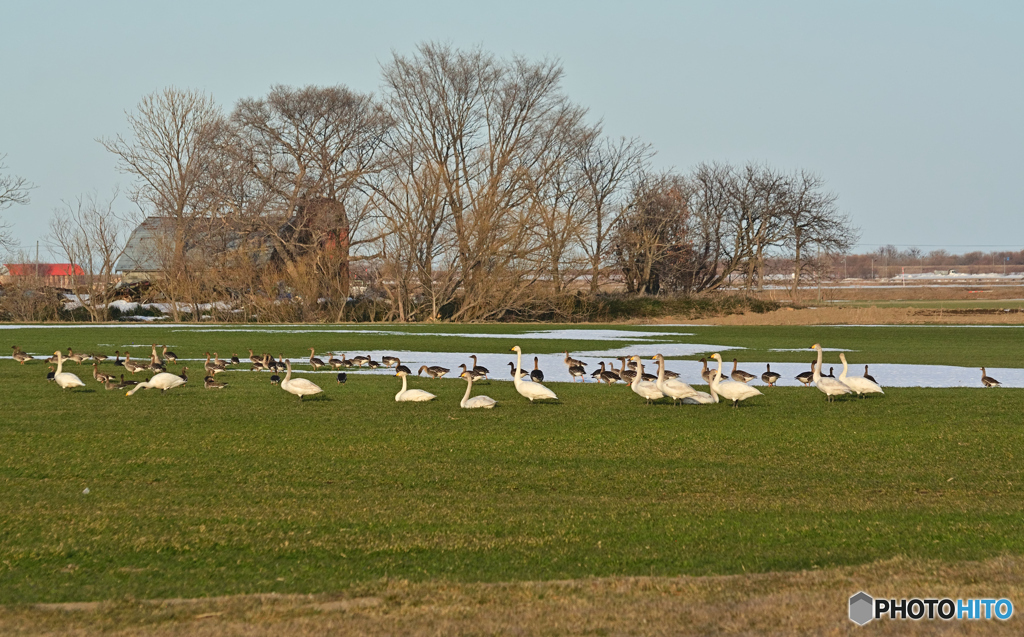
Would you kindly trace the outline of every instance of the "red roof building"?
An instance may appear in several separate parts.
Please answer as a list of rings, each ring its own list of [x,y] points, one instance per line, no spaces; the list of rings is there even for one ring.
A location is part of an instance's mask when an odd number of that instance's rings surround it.
[[[7,274],[13,276],[37,276],[52,277],[75,276],[83,276],[85,273],[81,266],[73,264],[4,264],[5,272],[0,272],[0,274]]]

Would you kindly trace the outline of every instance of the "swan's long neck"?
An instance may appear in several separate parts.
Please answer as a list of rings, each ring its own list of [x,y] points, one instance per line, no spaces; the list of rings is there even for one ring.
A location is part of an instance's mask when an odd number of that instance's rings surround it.
[[[637,388],[641,380],[642,374],[642,365],[638,362],[637,366],[637,370],[635,375],[632,381],[631,386],[633,389]]]
[[[813,371],[813,380],[817,383],[821,378],[821,372],[823,357],[822,349],[819,347],[815,349],[817,349],[817,361]]]
[[[404,394],[407,390],[407,376],[403,374],[402,377],[402,389],[400,393]]]
[[[60,374],[62,373],[62,369],[63,357],[59,352],[58,354],[58,359],[57,368],[55,374],[59,375]]]
[[[840,381],[845,381],[847,377],[848,369],[848,365],[844,354],[840,354],[840,357],[843,364],[843,370],[839,378]]]
[[[718,364],[714,379],[712,384],[717,384],[721,382],[722,376],[722,368],[723,362],[721,358],[717,359]]]
[[[290,363],[286,363],[286,368],[287,370],[285,378],[280,383],[285,384],[289,382],[291,378],[291,374],[292,372],[291,368]]]
[[[472,379],[471,375],[467,375],[467,388],[464,396],[460,404],[460,407],[464,407],[469,399],[471,393],[472,385]]]
[[[521,358],[522,354],[520,349],[517,352],[517,357],[515,373],[513,378],[514,384],[517,388],[522,382],[520,377],[521,367]]]

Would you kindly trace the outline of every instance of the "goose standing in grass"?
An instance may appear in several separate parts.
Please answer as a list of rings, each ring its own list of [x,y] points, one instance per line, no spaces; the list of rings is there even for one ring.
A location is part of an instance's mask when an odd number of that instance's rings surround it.
[[[99,371],[97,362],[93,362],[93,375],[95,380],[101,384],[111,380],[114,378],[113,375],[100,372]]]
[[[877,382],[874,377],[870,375],[868,369],[869,367],[866,363],[865,368],[864,375],[863,377],[877,384]]]
[[[344,372],[339,372],[336,377],[338,385],[339,384],[345,384],[347,381],[347,374]]]
[[[264,360],[263,357],[255,355],[253,349],[248,349],[250,355],[249,360],[255,365],[262,365]]]
[[[332,354],[326,363],[336,370],[339,369],[344,365],[343,361],[336,356],[336,354]]]
[[[600,368],[591,373],[591,377],[597,381],[601,381],[601,374],[605,373],[606,371],[605,363],[601,361],[598,363]]]
[[[532,402],[536,400],[553,399],[557,400],[557,395],[551,390],[542,384],[535,382],[523,382],[518,373],[521,369],[521,365],[522,353],[521,348],[517,345],[510,350],[517,353],[516,369],[517,373],[513,378],[515,388],[519,394],[525,397]]]
[[[388,368],[395,367],[400,364],[400,358],[388,355],[384,355],[386,356],[382,356],[381,362]]]
[[[652,359],[658,362],[658,372],[656,384],[657,389],[663,394],[673,399],[674,403],[678,404],[679,401],[697,394],[696,390],[689,385],[677,379],[667,379],[665,373],[665,359],[661,353],[655,355]]]
[[[151,363],[159,365],[163,362],[157,352],[157,345],[152,343],[151,358]]]
[[[185,384],[188,379],[180,376],[164,372],[155,375],[147,381],[136,384],[134,388],[127,392],[125,396],[130,396],[142,389],[157,388],[164,392],[174,388]]]
[[[544,381],[544,375],[543,371],[539,369],[538,358],[536,355],[534,358],[534,369],[530,373],[530,377],[532,381],[540,383]]]
[[[794,378],[805,386],[809,386],[814,380],[815,369],[816,367],[816,362],[812,360],[811,367],[810,371],[800,373]]]
[[[772,372],[770,368],[770,364],[766,364],[767,369],[765,373],[761,377],[762,381],[766,383],[769,387],[773,387],[780,379],[781,375],[775,372]]]
[[[130,360],[130,352],[126,352],[126,356],[123,365],[126,370],[133,375],[137,372],[142,371],[146,368]]]
[[[87,355],[83,354],[75,354],[70,346],[68,348],[68,354],[66,358],[68,360],[72,360],[76,362],[81,365],[88,357]]]
[[[470,357],[473,361],[473,366],[472,370],[475,374],[482,375],[485,379],[490,372],[486,367],[478,365],[477,355],[471,355]]]
[[[621,363],[622,367],[617,372],[622,380],[628,384],[632,384],[633,379],[637,376],[637,372],[629,368],[626,362],[626,357],[621,357],[618,359]]]
[[[618,373],[612,369],[611,370],[603,368],[598,378],[599,381],[611,385],[617,383],[621,379]]]
[[[848,367],[844,353],[840,353],[840,358],[843,364],[843,370],[838,379],[838,380],[846,385],[861,398],[866,394],[871,393],[877,393],[884,394],[884,392],[878,384],[863,377],[847,377]]]
[[[450,369],[439,366],[428,366],[424,365],[418,370],[417,375],[421,375],[425,371],[430,378],[434,379],[438,379],[449,373]]]
[[[435,395],[420,389],[408,389],[407,382],[408,373],[402,371],[397,371],[395,375],[402,378],[402,389],[395,395],[395,402],[424,402],[436,398]]]
[[[723,362],[720,354],[716,353],[711,356],[718,362],[718,366],[710,386],[714,393],[724,398],[733,402],[733,407],[738,408],[739,402],[755,396],[763,395],[759,390],[742,382],[725,379],[723,381],[722,370],[722,366]]]
[[[830,378],[835,379],[834,371],[834,367],[831,367],[830,365],[830,370],[828,376],[827,374],[827,378]]]
[[[475,381],[483,380],[485,377],[483,374],[479,373],[472,369],[468,369],[465,364],[460,364],[460,368],[462,369],[462,372],[469,372]]]
[[[490,409],[495,406],[496,401],[488,396],[481,395],[470,398],[473,382],[473,375],[468,372],[464,372],[459,376],[467,381],[467,388],[465,394],[460,403],[460,407],[467,409],[481,408]]]
[[[510,375],[515,377],[516,373],[515,363],[510,361],[508,364],[510,367]],[[524,378],[530,376],[525,370],[519,370],[519,378]],[[465,377],[464,374],[460,374],[460,377]]]
[[[346,354],[342,352],[340,359],[342,367],[353,367],[354,365],[352,360],[346,358]]]
[[[218,366],[215,362],[211,360],[209,352],[206,352],[206,361],[204,365],[206,372],[212,375],[216,375],[217,373],[221,373],[226,370],[220,366]]]
[[[126,380],[123,374],[120,374],[120,380],[119,387],[122,388],[137,385],[139,381],[131,380],[132,379]]]
[[[172,363],[177,363],[178,357],[173,351],[168,351],[167,347],[165,344],[162,348],[162,354],[164,358]]]
[[[567,367],[571,367],[575,365],[579,365],[581,366],[585,364],[581,361],[576,359],[569,356],[569,352],[567,349],[564,353],[565,355],[564,361]]]
[[[204,387],[207,389],[222,389],[226,387],[228,383],[220,382],[215,380],[214,376],[206,376],[204,379]]]
[[[108,356],[101,354],[94,353],[89,355],[96,363],[101,363],[109,358]]]
[[[47,381],[52,382],[55,380],[55,374],[54,367],[52,366],[48,366],[48,372],[46,377]]]
[[[817,360],[814,369],[814,374],[813,379],[815,386],[827,396],[829,402],[833,402],[835,396],[852,393],[851,389],[841,381],[830,377],[821,376],[821,369],[823,354],[820,344],[816,344],[811,347],[817,351]]]
[[[311,347],[310,349],[311,353],[309,358],[309,362],[314,371],[326,365],[323,360],[315,356],[315,349]]]
[[[652,401],[664,397],[664,395],[654,382],[643,380],[643,366],[638,356],[633,355],[630,360],[637,362],[637,371],[633,377],[630,386],[633,392],[645,399],[648,404]]]
[[[982,374],[981,383],[986,387],[997,387],[1001,386],[1001,383],[992,377],[987,375],[986,368],[980,368]]]
[[[291,379],[292,371],[290,361],[285,360],[285,364],[287,372],[285,378],[280,381],[280,387],[287,392],[297,396],[301,402],[303,396],[319,394],[323,391],[319,386],[307,379],[303,378]]]
[[[236,353],[232,353],[232,355],[230,359],[230,363],[233,365],[238,365],[240,364],[240,360]]]
[[[27,361],[33,360],[33,357],[27,353],[22,351],[16,346],[12,346],[13,351],[12,357],[13,359],[23,365]]]
[[[573,365],[568,368],[568,370],[573,379],[574,384],[576,382],[575,378],[580,378],[581,382],[585,382],[586,374],[586,368],[582,365]]]
[[[123,361],[120,360],[119,351],[115,350],[115,358],[114,365],[123,367],[124,365]]]
[[[745,371],[737,369],[738,363],[738,358],[733,358],[733,370],[730,375],[731,379],[737,382],[747,383],[756,378],[756,376]]]
[[[369,356],[363,356],[359,355],[354,357],[351,360],[352,365],[357,367],[361,367],[369,363],[370,359],[371,360]]]
[[[280,380],[280,376],[276,374],[272,374],[269,379],[272,385],[273,384],[279,384],[281,379]]]
[[[701,377],[710,385],[710,384],[714,377],[714,371],[708,368],[707,359],[705,358],[701,358],[700,361],[702,365]]]

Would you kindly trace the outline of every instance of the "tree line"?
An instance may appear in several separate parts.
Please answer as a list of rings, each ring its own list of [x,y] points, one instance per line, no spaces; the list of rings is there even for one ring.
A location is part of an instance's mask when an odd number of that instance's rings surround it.
[[[612,138],[562,91],[563,69],[556,61],[497,56],[428,42],[409,55],[396,54],[382,65],[380,94],[370,96],[342,86],[273,87],[266,96],[239,100],[228,112],[202,92],[171,88],[148,95],[127,116],[127,133],[100,140],[132,182],[127,194],[142,216],[160,219],[148,248],[161,273],[151,283],[179,320],[178,309],[219,301],[247,319],[314,321],[350,319],[351,299],[373,303],[381,319],[474,321],[543,314],[569,319],[580,303],[614,289],[635,295],[698,294],[741,281],[752,290],[764,286],[769,259],[789,259],[792,289],[827,256],[847,251],[858,234],[821,178],[808,171],[783,172],[766,165],[701,164],[686,172],[654,170],[652,146],[637,139]],[[135,220],[115,216],[109,202],[87,197],[56,211],[51,231],[68,260],[89,263],[88,276],[109,281]],[[101,305],[107,298],[100,293],[82,301]]]

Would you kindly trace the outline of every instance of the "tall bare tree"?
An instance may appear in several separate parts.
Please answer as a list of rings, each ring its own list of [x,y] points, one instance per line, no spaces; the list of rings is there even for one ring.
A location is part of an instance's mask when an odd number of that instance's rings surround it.
[[[14,205],[24,205],[30,202],[29,191],[35,187],[32,183],[25,178],[3,172],[7,169],[5,162],[7,154],[0,154],[0,212]],[[0,221],[0,249],[11,249],[15,243],[9,233],[10,224],[5,221]]]
[[[792,295],[797,296],[802,273],[811,262],[808,252],[813,249],[819,253],[832,254],[846,252],[855,244],[859,237],[859,232],[851,223],[848,217],[838,209],[836,193],[824,191],[824,181],[820,176],[802,170],[793,177],[788,204],[784,213],[788,227],[786,243],[792,254],[793,269]]]
[[[50,223],[50,235],[56,245],[56,252],[70,263],[81,267],[85,273],[73,290],[78,302],[88,310],[92,321],[103,321],[109,317],[109,303],[113,298],[115,278],[114,266],[124,251],[128,236],[137,221],[132,215],[119,214],[113,207],[119,193],[115,191],[108,200],[102,200],[94,193],[77,197],[73,202],[64,202],[61,208],[56,209]]]

